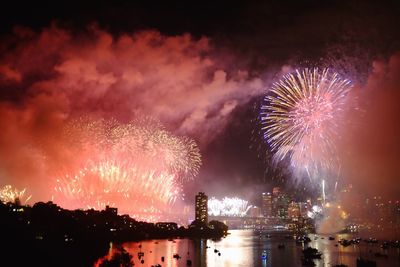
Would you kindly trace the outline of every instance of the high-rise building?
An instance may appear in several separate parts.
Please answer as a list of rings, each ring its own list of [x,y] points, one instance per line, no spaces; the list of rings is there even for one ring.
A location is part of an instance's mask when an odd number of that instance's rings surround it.
[[[272,216],[277,217],[278,213],[278,198],[281,193],[279,187],[274,187],[272,191]]]
[[[206,196],[204,192],[200,192],[196,195],[195,202],[195,220],[198,221],[208,224],[208,208],[207,203],[208,205],[208,199],[207,194]]]
[[[307,218],[308,216],[309,211],[311,211],[311,199],[310,201],[304,202],[299,203],[300,212],[300,216],[304,218]]]
[[[262,215],[267,218],[272,216],[272,197],[271,193],[267,192],[263,192],[265,193],[262,193]]]
[[[278,196],[281,192],[280,187],[274,187],[272,192],[273,196]]]
[[[252,206],[249,210],[248,215],[249,213],[249,217],[260,217],[261,215],[261,210],[260,208],[256,206]]]
[[[293,220],[298,220],[301,214],[300,213],[300,207],[299,203],[293,201],[289,204],[288,209],[288,217]]]
[[[288,218],[288,208],[290,200],[289,199],[288,195],[281,191],[282,190],[278,187],[274,187],[272,193],[272,215],[278,218],[284,219]]]
[[[281,192],[277,198],[276,205],[276,216],[279,218],[283,219],[287,219],[288,217],[288,213],[289,203],[290,201],[288,195]]]

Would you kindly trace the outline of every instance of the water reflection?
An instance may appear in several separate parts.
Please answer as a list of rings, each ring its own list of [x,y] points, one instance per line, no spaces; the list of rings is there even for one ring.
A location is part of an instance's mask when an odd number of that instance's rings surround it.
[[[139,242],[132,242],[123,244],[123,246],[128,252],[134,256],[134,260],[135,266],[149,266],[159,264],[164,267],[180,267],[187,266],[187,260],[192,261],[192,266],[217,267],[225,266],[234,267],[246,267],[253,266],[258,267],[301,266],[302,249],[304,249],[304,245],[299,245],[292,239],[287,238],[284,234],[274,234],[270,237],[250,231],[240,230],[233,230],[229,236],[221,240],[194,240],[186,239],[164,240],[154,240]],[[321,267],[333,266],[337,264],[345,264],[351,267],[356,265],[356,259],[359,255],[377,261],[377,266],[399,266],[399,257],[400,253],[398,249],[391,249],[385,252],[390,256],[386,259],[378,258],[374,258],[374,253],[381,250],[378,244],[368,244],[352,245],[347,247],[339,246],[337,241],[341,238],[351,239],[352,237],[344,235],[337,235],[334,240],[329,240],[327,236],[318,236],[310,235],[311,241],[308,245],[316,249],[323,253],[322,259],[315,260],[316,266]],[[145,264],[141,264],[138,258],[140,252],[144,253]],[[115,251],[113,248],[108,256],[109,258]],[[266,253],[266,259],[262,259],[263,253]],[[174,258],[174,255],[179,255],[179,259]],[[160,260],[164,256],[164,261]]]

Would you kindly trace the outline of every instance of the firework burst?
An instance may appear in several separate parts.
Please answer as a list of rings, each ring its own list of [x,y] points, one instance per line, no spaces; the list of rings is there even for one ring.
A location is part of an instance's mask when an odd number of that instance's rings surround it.
[[[252,207],[248,205],[248,201],[235,197],[233,198],[225,197],[221,200],[220,200],[213,197],[208,200],[208,203],[209,215],[216,216],[230,216],[241,217],[245,216],[248,211],[248,210]]]
[[[18,199],[22,204],[26,204],[29,201],[31,197],[30,195],[28,196],[25,195],[26,191],[26,189],[20,190],[17,189],[12,187],[11,185],[5,185],[4,187],[0,189],[0,200],[4,203],[12,202],[16,202]]]
[[[73,121],[66,126],[65,133],[69,140],[67,144],[69,152],[75,156],[67,167],[60,168],[60,174],[56,175],[54,190],[54,200],[69,208],[89,208],[102,209],[107,205],[116,206],[123,212],[137,218],[147,220],[168,210],[169,206],[182,196],[182,182],[196,176],[201,164],[200,152],[195,142],[189,138],[176,136],[164,129],[159,123],[149,120],[140,120],[126,124],[121,124],[114,120],[98,120],[81,119]]]
[[[265,104],[261,106],[261,119],[264,136],[274,154],[274,160],[280,161],[287,157],[296,171],[305,170],[309,177],[314,177],[322,170],[330,170],[337,167],[338,161],[334,142],[339,135],[340,124],[350,90],[352,86],[350,81],[342,78],[336,73],[326,69],[305,69],[301,71],[297,70],[293,73],[285,75],[281,80],[273,84],[269,94],[264,99]]]

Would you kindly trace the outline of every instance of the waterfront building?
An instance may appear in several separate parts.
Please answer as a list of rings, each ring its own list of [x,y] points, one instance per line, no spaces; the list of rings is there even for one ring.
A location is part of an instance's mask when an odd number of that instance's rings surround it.
[[[301,215],[300,212],[300,207],[299,203],[293,201],[289,204],[288,209],[288,217],[293,221],[298,221]]]
[[[261,214],[261,210],[260,208],[256,206],[252,206],[249,210],[248,212],[248,216],[251,217],[261,217],[262,213]],[[263,215],[265,216],[264,213]]]
[[[208,197],[204,192],[200,192],[196,195],[195,200],[195,220],[201,222],[208,224]]]
[[[261,212],[262,210],[262,215],[266,218],[272,217],[272,196],[270,192],[263,192],[262,195],[262,207]]]

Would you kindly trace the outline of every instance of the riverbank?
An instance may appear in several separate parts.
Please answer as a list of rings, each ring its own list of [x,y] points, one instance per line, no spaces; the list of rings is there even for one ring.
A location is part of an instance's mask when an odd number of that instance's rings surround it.
[[[127,215],[117,215],[112,208],[101,211],[93,210],[66,210],[51,202],[39,202],[32,206],[24,206],[11,203],[4,204],[0,202],[0,234],[6,246],[2,253],[2,260],[15,266],[90,266],[95,260],[108,252],[110,242],[119,243],[153,239],[190,238],[222,238],[226,233],[226,229],[221,228],[219,222],[199,228],[194,224],[187,228],[183,227],[178,227],[176,223],[171,222],[163,223],[150,223],[137,221]]]

